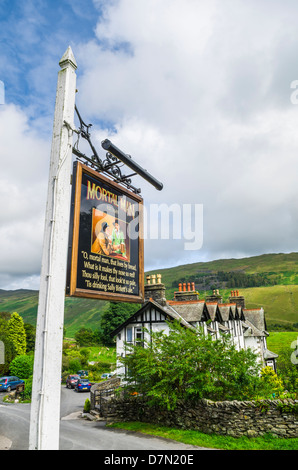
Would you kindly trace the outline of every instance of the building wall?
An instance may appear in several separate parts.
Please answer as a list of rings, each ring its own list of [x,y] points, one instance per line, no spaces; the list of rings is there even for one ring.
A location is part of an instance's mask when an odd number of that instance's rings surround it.
[[[136,330],[144,328],[154,331],[159,331],[163,330],[167,335],[169,332],[169,327],[165,321],[158,321],[161,317],[160,313],[149,307],[149,308],[137,317],[137,322],[133,322],[125,326],[118,335],[116,343],[117,356],[125,356],[125,341],[128,341],[128,332],[131,328],[133,332],[132,338],[130,338],[134,344],[136,340],[135,335]],[[237,350],[246,349],[250,348],[259,355],[259,360],[265,367],[264,356],[264,351],[266,347],[266,337],[244,336],[244,333],[241,320],[230,320],[223,324],[228,327],[234,343]],[[214,338],[220,339],[221,335],[217,321],[214,321],[208,326],[215,331]],[[204,332],[207,335],[207,326],[206,322],[195,322],[194,326],[199,327],[203,326]],[[117,364],[117,373],[124,374],[124,369],[118,361]],[[150,318],[155,320],[150,324]],[[142,320],[149,320],[142,324]]]
[[[128,342],[129,337],[128,336],[130,328],[132,331],[132,340],[131,344],[136,344],[137,339],[135,334],[137,329],[142,329],[142,328],[155,332],[163,330],[165,334],[169,334],[169,328],[166,322],[152,323],[151,325],[150,322],[142,323],[136,323],[134,322],[127,325],[123,329],[117,336],[116,345],[116,352],[117,356],[124,357],[125,355],[125,348],[126,350],[125,342]],[[118,359],[117,361],[116,370],[116,375],[125,374],[125,369]],[[144,334],[144,339],[150,340],[150,334],[146,332]]]

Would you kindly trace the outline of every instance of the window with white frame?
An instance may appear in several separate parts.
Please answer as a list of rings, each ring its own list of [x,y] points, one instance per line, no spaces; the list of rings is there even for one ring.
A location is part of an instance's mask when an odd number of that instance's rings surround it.
[[[135,344],[141,345],[141,346],[145,345],[143,343],[143,331],[141,327],[137,327],[136,329],[135,327]]]
[[[144,341],[143,331],[142,327],[138,326],[136,327],[128,327],[126,330],[126,341],[127,343],[131,343],[138,344],[143,346],[143,339]]]

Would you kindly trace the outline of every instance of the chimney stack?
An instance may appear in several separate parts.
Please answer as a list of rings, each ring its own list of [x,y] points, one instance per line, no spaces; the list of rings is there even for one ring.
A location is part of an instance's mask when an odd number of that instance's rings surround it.
[[[231,291],[231,295],[229,298],[229,302],[232,303],[236,303],[236,305],[240,307],[245,308],[245,300],[244,296],[239,295],[239,291],[237,290],[233,290],[235,291]]]
[[[221,293],[220,295],[218,288],[217,290],[213,290],[213,294],[209,296],[206,296],[206,302],[213,302],[222,303],[223,301]]]
[[[174,300],[177,301],[189,301],[198,300],[199,298],[199,294],[195,289],[195,283],[193,282],[190,282],[186,283],[179,283],[179,291],[175,292],[174,295]]]
[[[153,274],[154,275],[147,275],[146,277],[147,283],[144,287],[144,301],[146,302],[152,299],[164,307],[167,303],[165,293],[166,289],[164,284],[162,284],[161,280],[161,276],[162,275],[158,274],[157,275]]]

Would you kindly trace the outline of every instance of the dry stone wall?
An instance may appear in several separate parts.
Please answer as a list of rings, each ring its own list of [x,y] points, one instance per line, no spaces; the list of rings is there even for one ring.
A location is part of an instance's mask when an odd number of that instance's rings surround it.
[[[166,426],[191,430],[197,430],[208,434],[213,433],[238,437],[244,436],[255,437],[269,433],[277,437],[298,438],[298,400],[271,400],[249,401],[233,401],[215,402],[203,399],[191,405],[184,402],[179,402],[177,407],[173,412],[155,407],[149,407],[144,400],[138,397],[112,399],[102,404],[101,414],[110,422],[137,421],[160,424]]]

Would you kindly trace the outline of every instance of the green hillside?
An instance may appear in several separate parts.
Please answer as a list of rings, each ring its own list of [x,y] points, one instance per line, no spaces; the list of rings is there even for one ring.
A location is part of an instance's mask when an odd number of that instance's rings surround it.
[[[166,295],[168,299],[172,299],[178,287],[178,282],[195,282],[196,288],[199,292],[202,299],[214,289],[219,289],[224,301],[227,301],[231,290],[238,289],[241,295],[245,295],[246,307],[253,308],[262,306],[265,311],[268,330],[275,329],[277,324],[286,329],[293,328],[298,330],[298,252],[288,254],[269,254],[247,258],[237,259],[225,259],[208,262],[201,262],[154,271],[145,274],[162,273],[162,282],[167,286]],[[67,336],[73,337],[74,333],[83,326],[97,330],[101,314],[108,306],[108,302],[91,299],[71,298],[65,298],[65,325]],[[23,317],[24,321],[32,324],[36,323],[38,299],[38,291],[22,290],[10,291],[0,290],[0,311],[17,312]]]
[[[281,254],[267,254],[253,257],[238,259],[223,259],[206,262],[201,262],[148,272],[147,274],[154,274],[158,273],[162,275],[162,281],[167,287],[166,293],[167,299],[173,299],[175,290],[177,292],[179,282],[195,282],[196,288],[199,292],[202,299],[211,294],[213,289],[218,289],[226,303],[232,290],[238,289],[240,294],[245,296],[247,308],[264,307],[268,329],[272,328],[278,324],[286,329],[291,327],[298,328],[298,253]]]
[[[279,323],[285,327],[289,327],[294,324],[298,330],[298,285],[276,285],[276,286],[241,289],[239,293],[245,297],[247,308],[252,308],[263,307],[265,312],[268,329],[272,328],[273,324]]]
[[[72,298],[65,298],[65,304],[64,323],[66,330],[67,336],[73,337],[76,331],[83,326],[87,328],[97,329],[101,313],[108,307],[108,302],[100,301],[93,299],[86,299],[76,298]],[[21,290],[10,291],[0,290],[0,311],[6,311],[11,313],[15,311],[21,315],[25,322],[34,325],[36,324],[38,301],[38,291],[19,289]]]
[[[159,269],[158,273],[162,274],[162,281],[169,286],[174,282],[186,276],[190,278],[206,274],[210,274],[222,271],[225,272],[235,272],[248,274],[264,274],[270,279],[277,279],[279,284],[298,284],[298,252],[287,254],[267,254],[253,257],[237,259],[223,259],[206,262],[201,262],[178,266],[173,268]],[[151,271],[147,274],[152,274],[155,272]]]

